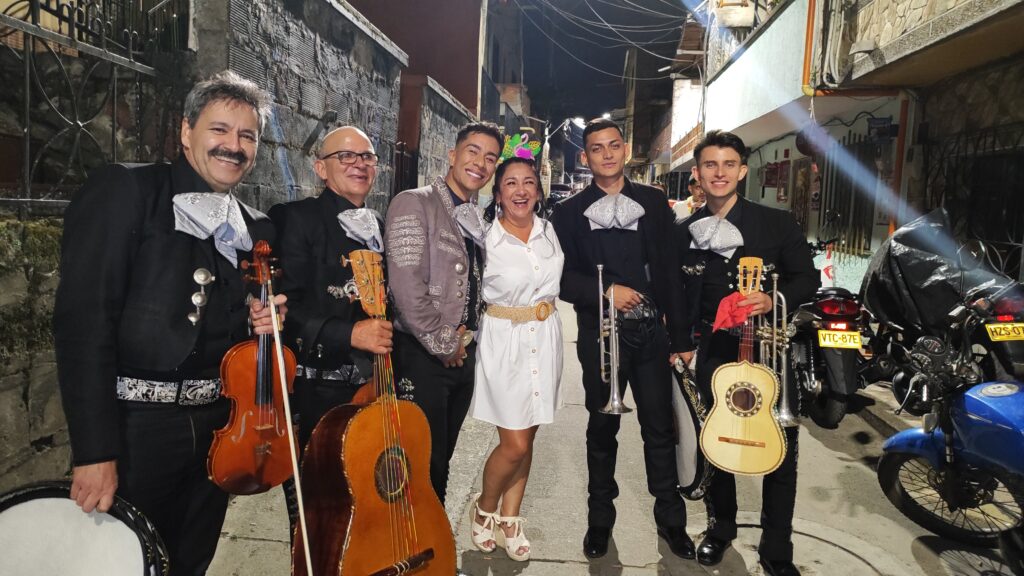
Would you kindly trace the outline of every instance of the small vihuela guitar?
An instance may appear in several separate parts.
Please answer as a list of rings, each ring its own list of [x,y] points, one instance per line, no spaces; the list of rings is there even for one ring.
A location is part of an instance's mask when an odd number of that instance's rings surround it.
[[[715,371],[712,378],[713,405],[701,431],[700,446],[707,459],[721,470],[742,475],[762,475],[770,473],[780,466],[786,454],[785,437],[776,417],[776,408],[780,387],[776,374],[765,366],[754,362],[754,319],[748,318],[742,328],[738,362],[724,364]],[[739,260],[738,282],[740,294],[746,295],[760,291],[763,266],[761,258],[745,257]]]

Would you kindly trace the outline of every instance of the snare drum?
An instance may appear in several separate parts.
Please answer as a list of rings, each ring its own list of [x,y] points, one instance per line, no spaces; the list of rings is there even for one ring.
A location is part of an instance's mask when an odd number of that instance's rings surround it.
[[[40,483],[19,488],[0,496],[0,574],[14,576],[28,575],[37,576],[164,576],[168,573],[168,554],[152,524],[123,499],[116,497],[113,505],[107,513],[94,512],[87,514],[70,498],[70,481]]]

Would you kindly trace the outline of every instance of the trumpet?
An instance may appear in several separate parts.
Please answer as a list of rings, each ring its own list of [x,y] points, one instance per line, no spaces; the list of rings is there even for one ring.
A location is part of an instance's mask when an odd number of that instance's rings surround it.
[[[765,321],[764,315],[758,317],[759,326],[757,331],[760,341],[760,355],[761,363],[767,366],[774,372],[779,375],[779,382],[782,389],[779,409],[777,415],[777,419],[781,427],[794,427],[800,425],[799,417],[791,411],[789,399],[790,390],[789,379],[789,368],[788,354],[790,338],[796,332],[787,324],[788,313],[786,300],[784,295],[777,290],[779,275],[776,271],[771,274],[772,280],[772,295],[773,305],[771,323]]]
[[[598,264],[599,326],[599,344],[601,364],[600,371],[602,381],[610,386],[610,396],[607,404],[598,411],[604,414],[619,415],[632,412],[632,409],[625,405],[623,401],[619,384],[619,341],[617,331],[617,324],[616,311],[614,307],[614,284],[609,288],[609,305],[606,313],[604,305],[603,270],[603,265]],[[609,339],[607,344],[605,344],[605,338]]]

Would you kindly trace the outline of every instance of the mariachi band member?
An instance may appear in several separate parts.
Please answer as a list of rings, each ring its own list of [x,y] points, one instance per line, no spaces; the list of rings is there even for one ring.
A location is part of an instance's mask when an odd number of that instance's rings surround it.
[[[723,330],[712,332],[712,325],[722,299],[737,291],[737,260],[742,256],[759,257],[779,275],[779,289],[791,309],[812,298],[820,280],[803,234],[791,213],[750,202],[738,195],[737,187],[747,174],[747,150],[742,140],[730,132],[710,131],[694,149],[696,164],[692,172],[705,193],[706,205],[676,226],[677,242],[680,251],[685,295],[686,324],[683,361],[689,363],[697,348],[696,377],[703,398],[712,398],[711,381],[715,370],[724,363],[735,362],[738,356],[739,338]],[[766,574],[773,576],[791,576],[800,574],[792,562],[792,520],[795,503],[798,443],[798,426],[785,429],[787,449],[783,464],[763,478],[762,535],[759,547],[760,563]],[[711,479],[705,499],[708,516],[708,530],[697,551],[697,560],[704,565],[717,565],[737,533],[736,517],[737,511],[735,476],[716,468]],[[754,292],[738,303],[749,308],[749,314],[754,316],[772,312],[772,298],[763,292]],[[699,348],[688,336],[694,332],[701,334]],[[794,414],[798,407],[790,406]]]
[[[358,388],[372,377],[372,354],[386,354],[392,350],[392,330],[390,321],[368,318],[359,302],[349,298],[354,293],[352,268],[343,265],[342,259],[355,250],[383,251],[382,221],[379,214],[364,204],[374,184],[379,159],[368,136],[357,127],[347,126],[328,131],[315,150],[314,170],[325,186],[318,196],[275,206],[270,213],[278,227],[281,274],[280,292],[288,296],[290,309],[283,336],[298,358],[293,395],[300,453],[308,443],[318,422],[332,408],[351,402]],[[298,521],[298,505],[293,479],[283,485],[292,526]]]
[[[94,172],[73,198],[65,214],[60,273],[53,323],[59,382],[73,456],[71,496],[85,512],[110,509],[115,493],[131,502],[152,522],[166,545],[173,575],[204,575],[215,552],[227,506],[228,495],[208,479],[206,461],[214,431],[226,425],[231,404],[220,396],[219,367],[229,347],[250,336],[247,319],[258,334],[271,332],[270,310],[254,300],[247,306],[248,291],[237,267],[258,241],[273,239],[273,225],[264,215],[238,201],[231,191],[253,167],[260,137],[269,111],[269,96],[255,84],[227,71],[195,85],[187,96],[180,132],[182,155],[170,164],[111,165]]]
[[[663,192],[625,179],[626,146],[620,128],[610,120],[592,120],[584,130],[584,154],[595,179],[586,189],[556,205],[551,220],[565,255],[560,298],[575,305],[579,334],[577,350],[582,369],[587,409],[590,413],[586,436],[589,480],[588,527],[582,547],[587,558],[604,557],[616,518],[614,501],[619,489],[614,478],[621,416],[600,413],[611,392],[600,376],[599,332],[600,328],[597,265],[603,264],[604,296],[620,315],[620,378],[631,386],[641,428],[649,492],[655,497],[654,513],[658,533],[677,557],[694,558],[694,544],[685,531],[685,505],[678,490],[670,380],[670,361],[675,359],[672,351],[680,351],[682,317],[677,302],[679,294],[676,248],[671,240],[673,216]]]
[[[472,339],[482,313],[481,278],[484,260],[484,222],[477,208],[478,191],[490,181],[503,146],[503,139],[496,125],[484,122],[466,124],[458,133],[454,149],[448,152],[449,170],[444,178],[438,178],[430,185],[400,193],[390,203],[386,222],[387,270],[395,314],[395,376],[399,394],[416,402],[427,418],[431,433],[431,481],[438,498],[444,503],[451,459],[459,432],[470,405],[474,387],[475,345]]]

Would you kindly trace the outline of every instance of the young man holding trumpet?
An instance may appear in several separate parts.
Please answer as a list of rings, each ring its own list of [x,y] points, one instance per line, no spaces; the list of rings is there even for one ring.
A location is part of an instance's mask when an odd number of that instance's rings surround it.
[[[579,332],[577,351],[582,366],[587,408],[590,414],[587,430],[588,498],[588,527],[583,545],[585,555],[591,559],[605,556],[617,514],[613,502],[619,491],[614,476],[620,415],[601,412],[609,404],[610,386],[602,377],[601,326],[599,311],[603,308],[618,316],[619,357],[610,359],[622,388],[628,383],[632,389],[644,444],[648,489],[655,498],[654,514],[659,534],[677,557],[694,559],[694,544],[685,532],[686,509],[677,487],[669,365],[682,338],[682,312],[676,302],[680,294],[676,247],[671,241],[673,215],[661,191],[629,180],[623,177],[628,148],[616,123],[599,119],[590,122],[584,131],[584,153],[595,178],[591,186],[555,206],[552,222],[565,255],[560,297],[575,306]],[[600,287],[597,266],[602,266]]]

